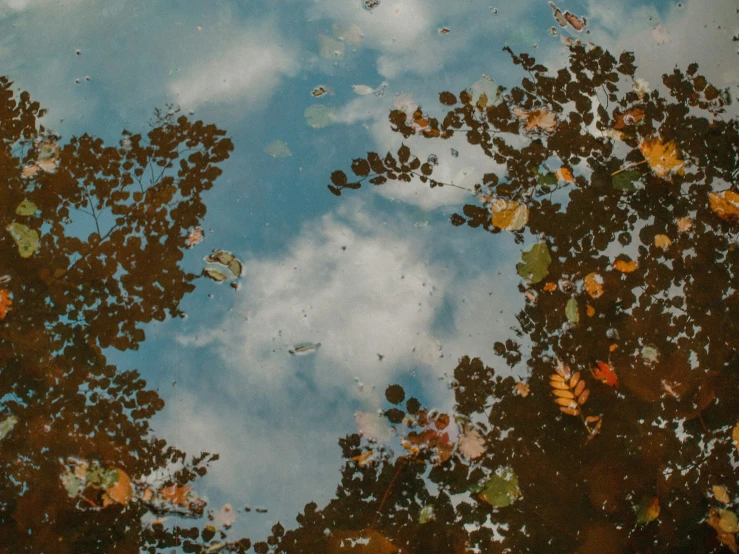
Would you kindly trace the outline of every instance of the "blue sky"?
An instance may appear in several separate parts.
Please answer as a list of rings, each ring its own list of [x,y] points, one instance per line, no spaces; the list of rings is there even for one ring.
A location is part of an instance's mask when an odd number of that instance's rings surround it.
[[[109,353],[113,363],[139,369],[168,402],[153,431],[188,450],[211,449],[222,455],[198,490],[216,507],[226,503],[268,507],[268,515],[240,514],[237,527],[258,539],[279,519],[289,528],[306,501],[327,502],[339,477],[338,437],[354,431],[354,410],[375,410],[388,383],[403,382],[432,406],[450,408],[448,377],[460,355],[479,356],[494,365],[493,341],[507,338],[520,300],[514,266],[521,249],[510,237],[450,226],[447,217],[466,200],[465,192],[449,188],[431,191],[416,182],[333,197],[326,189],[329,174],[369,150],[397,149],[401,138],[390,132],[386,114],[395,104],[412,102],[431,108],[442,90],[460,91],[486,75],[503,85],[514,85],[517,73],[501,49],[505,44],[528,51],[550,67],[561,65],[567,50],[548,30],[556,24],[546,2],[493,2],[433,0],[384,0],[371,12],[362,8],[362,0],[157,2],[78,0],[0,0],[0,57],[6,74],[50,110],[46,124],[65,137],[86,132],[117,142],[122,128],[143,132],[154,108],[171,103],[227,130],[236,147],[214,189],[207,195],[206,240],[187,254],[186,268],[198,272],[211,248],[230,249],[246,263],[240,291],[203,280],[182,305],[189,318],[148,326],[148,340],[137,353]],[[736,87],[739,80],[735,36],[739,25],[733,1],[659,3],[659,9],[643,2],[568,1],[559,7],[587,17],[590,34],[559,34],[591,40],[614,51],[635,49],[641,76],[657,87],[661,73],[696,60],[716,85]],[[437,154],[440,178],[468,184],[497,166],[456,139],[442,143],[410,141],[418,155]],[[328,106],[333,122],[322,128],[309,127],[303,113],[312,105]],[[296,358],[287,349],[306,340],[323,344],[313,355]],[[273,159],[263,149],[276,139],[285,142],[292,155]],[[376,88],[387,82],[382,95],[357,95],[352,85]],[[319,84],[332,92],[316,100],[310,93]]]

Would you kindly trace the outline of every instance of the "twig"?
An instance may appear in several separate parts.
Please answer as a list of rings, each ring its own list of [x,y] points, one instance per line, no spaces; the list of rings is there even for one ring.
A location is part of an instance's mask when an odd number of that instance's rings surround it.
[[[404,466],[406,462],[407,457],[403,457],[399,459],[398,466],[381,500],[376,512],[374,520],[371,527],[375,526],[379,517],[381,511],[388,497],[393,485]]]
[[[646,159],[639,162],[635,162],[627,165],[620,169],[612,173],[611,172],[611,176],[614,176],[622,172],[647,162],[648,160],[647,161]]]

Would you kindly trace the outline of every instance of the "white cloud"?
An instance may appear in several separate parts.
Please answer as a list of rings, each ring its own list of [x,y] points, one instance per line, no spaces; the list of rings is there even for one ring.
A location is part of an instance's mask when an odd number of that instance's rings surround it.
[[[239,38],[227,46],[225,50],[213,52],[207,57],[196,62],[183,71],[184,75],[171,84],[170,91],[184,108],[193,108],[206,103],[233,103],[237,101],[245,101],[251,106],[261,103],[271,95],[280,83],[283,77],[295,75],[299,68],[293,50],[281,44],[273,29],[253,28],[239,31]]]

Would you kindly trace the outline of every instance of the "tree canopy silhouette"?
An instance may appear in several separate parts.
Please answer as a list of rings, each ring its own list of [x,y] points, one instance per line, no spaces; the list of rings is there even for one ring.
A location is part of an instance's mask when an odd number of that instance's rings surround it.
[[[471,148],[481,148],[493,167],[471,191],[471,200],[450,223],[508,234],[525,248],[516,267],[525,301],[514,337],[494,345],[504,365],[526,368],[526,382],[502,376],[479,359],[462,358],[455,370],[455,413],[443,414],[422,406],[396,385],[388,388],[385,418],[402,440],[383,445],[370,431],[341,440],[347,461],[336,497],[322,510],[312,503],[298,519],[301,527],[274,538],[283,552],[686,552],[736,551],[739,445],[739,255],[737,244],[739,219],[737,119],[727,116],[730,95],[708,83],[694,64],[664,76],[661,91],[636,78],[636,60],[628,51],[617,58],[599,47],[572,42],[567,66],[552,72],[528,55],[506,51],[525,74],[516,88],[440,94],[441,116],[422,108],[390,111],[389,122],[396,133],[441,141],[462,133]],[[396,180],[411,186],[457,186],[434,179],[436,159],[421,160],[407,144],[383,156],[373,151],[351,163],[355,180],[339,169],[331,175],[330,191],[338,196],[367,182],[377,186]]]

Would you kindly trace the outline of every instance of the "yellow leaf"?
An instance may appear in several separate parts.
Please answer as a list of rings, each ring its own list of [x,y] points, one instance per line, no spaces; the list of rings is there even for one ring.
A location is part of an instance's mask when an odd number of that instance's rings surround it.
[[[672,242],[669,237],[663,234],[657,234],[654,239],[654,243],[656,247],[665,250],[671,246]]]
[[[609,346],[609,352],[611,352],[611,353],[617,350],[619,345],[614,343]]]
[[[618,271],[624,273],[630,273],[636,270],[638,266],[637,262],[631,260],[627,260],[619,259],[614,262],[614,268]]]
[[[592,298],[596,298],[600,297],[603,293],[603,279],[597,272],[592,272],[584,278],[584,285],[587,292]]]
[[[364,466],[368,465],[372,462],[373,450],[368,450],[357,456],[352,457],[351,460],[357,462],[359,466]]]
[[[718,485],[714,485],[712,488],[713,496],[720,502],[726,504],[730,503],[731,500],[727,490],[725,487]]]
[[[588,317],[593,317],[591,316],[595,315],[596,311],[591,305],[587,305],[586,310]]]
[[[689,231],[692,227],[692,219],[687,216],[686,217],[680,218],[676,220],[677,227],[679,232],[684,233]]]
[[[639,145],[640,150],[650,167],[656,175],[663,178],[674,172],[682,174],[684,162],[680,159],[678,150],[673,142],[664,143],[660,140],[655,138],[650,141],[645,140]]]
[[[561,167],[555,171],[555,176],[559,181],[563,181],[571,183],[575,182],[573,175],[570,169],[566,167]]]
[[[523,204],[516,201],[500,199],[496,199],[491,203],[492,221],[493,226],[504,230],[513,231],[519,230],[528,223],[529,212],[528,208]]]
[[[712,210],[722,219],[733,222],[739,221],[739,194],[738,194],[728,190],[715,194],[710,192],[710,205]]]

